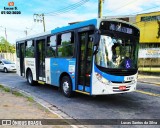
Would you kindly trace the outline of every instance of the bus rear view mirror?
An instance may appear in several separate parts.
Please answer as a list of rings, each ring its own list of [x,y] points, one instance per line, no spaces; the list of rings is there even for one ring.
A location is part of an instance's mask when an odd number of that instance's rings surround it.
[[[100,32],[97,30],[94,35],[94,45],[98,45],[99,44],[100,36]]]

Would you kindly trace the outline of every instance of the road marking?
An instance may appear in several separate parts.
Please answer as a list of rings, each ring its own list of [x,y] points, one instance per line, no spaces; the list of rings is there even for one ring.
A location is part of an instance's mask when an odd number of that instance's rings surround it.
[[[148,95],[153,96],[160,97],[160,94],[150,93],[152,92],[147,92],[140,90],[136,90],[136,92]]]
[[[160,83],[151,82],[145,81],[139,81],[139,83],[145,83],[152,84],[154,86],[160,86]]]

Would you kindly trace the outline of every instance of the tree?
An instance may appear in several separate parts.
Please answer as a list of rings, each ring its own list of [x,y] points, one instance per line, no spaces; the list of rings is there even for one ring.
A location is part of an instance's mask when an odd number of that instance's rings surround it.
[[[0,37],[0,52],[3,53],[1,52],[6,53],[14,53],[15,51],[15,45],[14,44],[10,44],[4,37]]]

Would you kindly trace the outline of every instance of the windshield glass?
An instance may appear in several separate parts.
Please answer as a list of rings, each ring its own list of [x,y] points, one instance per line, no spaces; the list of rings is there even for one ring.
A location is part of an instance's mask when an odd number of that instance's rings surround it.
[[[3,60],[3,63],[6,64],[14,64],[14,63],[8,60]]]
[[[124,35],[124,37],[110,36],[106,34],[102,34],[101,37],[99,46],[98,51],[96,55],[96,63],[97,65],[105,68],[120,69],[133,69],[137,68],[137,64],[138,50],[138,40],[131,38],[127,36],[127,38],[126,39]]]

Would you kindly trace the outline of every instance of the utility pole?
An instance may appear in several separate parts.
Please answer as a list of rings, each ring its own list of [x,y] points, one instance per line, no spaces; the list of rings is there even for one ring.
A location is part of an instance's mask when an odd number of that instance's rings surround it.
[[[34,18],[34,22],[43,22],[44,33],[46,31],[45,27],[45,23],[44,14],[34,14],[33,16]]]
[[[45,25],[44,14],[42,14],[42,18],[43,20],[41,21],[43,21],[44,33],[46,30]]]
[[[0,26],[0,27],[4,29],[6,41],[7,41],[7,35],[6,26],[5,28],[2,26]]]
[[[99,0],[98,5],[98,18],[102,18],[102,13],[103,9],[102,8],[104,0]]]
[[[7,40],[7,32],[5,27],[5,32],[6,42]]]

